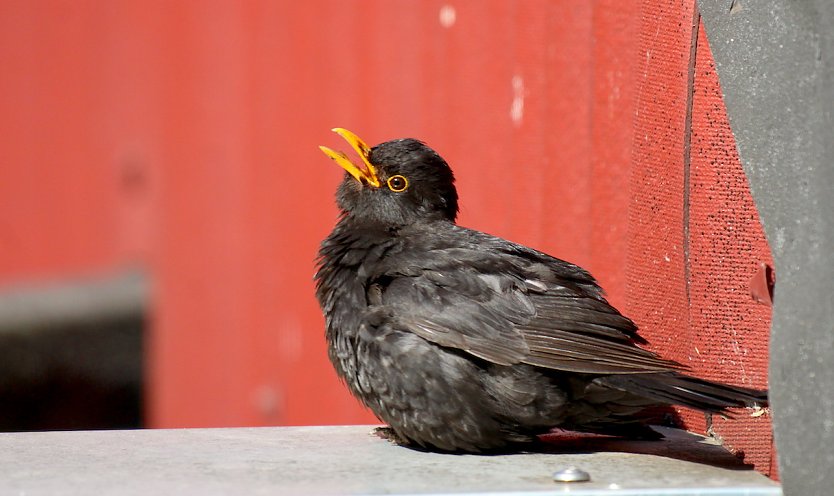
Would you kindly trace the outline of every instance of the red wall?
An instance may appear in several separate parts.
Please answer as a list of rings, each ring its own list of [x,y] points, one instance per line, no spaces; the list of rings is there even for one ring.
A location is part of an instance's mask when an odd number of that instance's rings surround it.
[[[765,386],[769,308],[750,299],[749,283],[761,263],[773,263],[736,154],[706,36],[698,27],[693,1],[641,1],[279,2],[52,1],[0,2],[0,282],[109,270],[139,261],[149,267],[154,281],[147,395],[150,424],[157,427],[374,422],[339,384],[326,359],[321,318],[313,296],[313,263],[318,243],[334,224],[333,193],[342,173],[316,149],[318,144],[344,147],[329,128],[345,126],[372,143],[403,136],[419,137],[438,150],[455,168],[462,200],[461,223],[526,243],[589,268],[608,290],[611,300],[642,326],[654,349],[688,364],[701,376],[759,387]],[[743,412],[736,422],[717,421],[716,433],[768,474],[772,458],[768,415],[752,418]],[[702,417],[684,413],[688,428],[704,429]]]

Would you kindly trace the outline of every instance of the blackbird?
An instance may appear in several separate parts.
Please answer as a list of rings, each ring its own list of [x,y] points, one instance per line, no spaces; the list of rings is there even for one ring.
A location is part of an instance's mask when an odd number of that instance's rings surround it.
[[[722,384],[684,375],[683,366],[638,346],[647,342],[637,334],[637,326],[608,303],[595,279],[582,268],[525,246],[455,224],[459,204],[453,174],[447,162],[421,141],[411,138],[388,141],[371,148],[352,132],[335,128],[362,159],[355,164],[343,153],[321,146],[322,151],[347,171],[336,196],[341,215],[333,231],[320,245],[315,291],[325,318],[329,358],[352,393],[389,426],[388,438],[419,449],[447,452],[486,452],[522,449],[553,428],[646,439],[663,437],[643,423],[641,412],[650,407],[675,404],[706,412],[726,414],[729,407],[758,407],[767,405],[767,391]]]

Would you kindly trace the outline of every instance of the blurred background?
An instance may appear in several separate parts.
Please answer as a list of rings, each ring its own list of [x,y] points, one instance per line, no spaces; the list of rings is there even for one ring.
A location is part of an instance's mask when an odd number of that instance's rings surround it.
[[[343,172],[319,152],[317,145],[348,148],[330,129],[345,126],[371,144],[408,135],[428,142],[455,168],[462,201],[460,223],[521,242],[589,268],[607,290],[611,301],[639,324],[654,350],[691,366],[696,375],[753,387],[766,387],[770,310],[766,283],[773,262],[736,151],[710,49],[693,0],[499,1],[287,1],[5,0],[0,3],[0,430],[375,423],[374,417],[347,394],[329,365],[312,280],[317,247],[336,221],[333,194]],[[711,428],[733,450],[766,474],[775,470],[768,415],[731,422],[716,418]],[[680,410],[680,425],[703,433],[709,427],[703,417]]]

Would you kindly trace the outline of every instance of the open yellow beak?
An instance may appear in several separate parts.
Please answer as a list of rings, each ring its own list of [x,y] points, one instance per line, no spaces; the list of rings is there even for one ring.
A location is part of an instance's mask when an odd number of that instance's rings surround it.
[[[350,144],[362,160],[364,167],[359,166],[355,164],[342,152],[336,151],[324,146],[319,147],[323,153],[329,157],[361,183],[366,182],[370,185],[378,188],[381,184],[377,175],[375,167],[370,163],[369,158],[370,148],[366,143],[353,133],[343,128],[335,128],[331,130],[338,134]]]

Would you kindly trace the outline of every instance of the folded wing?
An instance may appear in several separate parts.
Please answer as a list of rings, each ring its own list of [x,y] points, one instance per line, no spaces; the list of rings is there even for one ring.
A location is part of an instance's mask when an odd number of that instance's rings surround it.
[[[439,345],[458,349],[497,364],[506,365],[525,363],[550,369],[593,374],[636,374],[677,370],[682,366],[639,347],[637,343],[644,342],[637,334],[635,325],[606,302],[593,278],[576,266],[524,247],[490,237],[493,250],[483,250],[484,240],[470,246],[443,247],[433,251],[433,257],[421,259],[420,264],[405,259],[402,266],[390,270],[374,282],[375,301],[384,314],[391,316],[388,325],[411,332]]]

